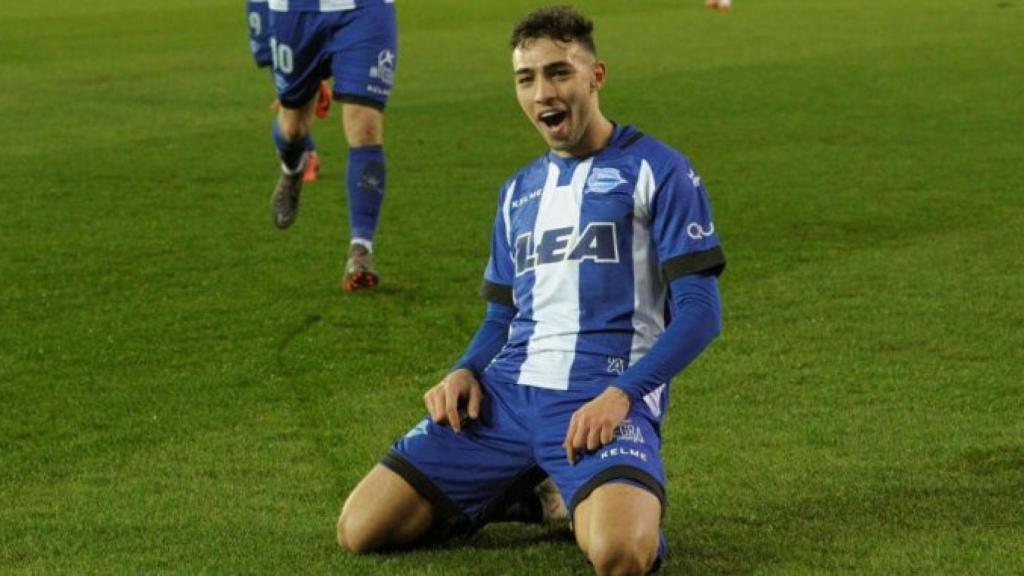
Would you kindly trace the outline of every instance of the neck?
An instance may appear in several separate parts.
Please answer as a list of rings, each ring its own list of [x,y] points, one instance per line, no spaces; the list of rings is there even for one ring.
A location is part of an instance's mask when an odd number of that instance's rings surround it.
[[[556,150],[555,153],[559,156],[564,158],[573,157],[585,157],[593,154],[607,146],[611,139],[614,131],[614,125],[597,110],[589,123],[579,143],[572,150]]]

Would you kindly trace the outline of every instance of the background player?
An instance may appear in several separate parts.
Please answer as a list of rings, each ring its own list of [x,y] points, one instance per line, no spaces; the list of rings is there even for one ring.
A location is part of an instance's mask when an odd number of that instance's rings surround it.
[[[270,23],[269,16],[268,0],[247,0],[246,5],[246,13],[249,31],[250,48],[257,67],[262,68],[269,68],[272,64],[272,58],[270,46],[271,33],[269,27]],[[308,182],[317,180],[320,163],[311,134],[307,141],[307,159],[303,174],[303,180]],[[330,86],[322,82],[315,114],[321,119],[328,115],[331,101]],[[280,103],[275,99],[272,106],[276,111],[279,107]]]
[[[717,276],[726,265],[701,179],[682,154],[628,126],[616,126],[601,113],[597,95],[607,79],[605,64],[596,58],[591,22],[570,7],[553,7],[533,11],[515,29],[512,40],[516,92],[521,108],[552,150],[509,178],[500,195],[482,293],[489,302],[485,320],[456,368],[423,396],[430,415],[411,430],[357,486],[346,501],[338,523],[338,543],[356,553],[403,546],[479,528],[540,470],[549,474],[568,503],[576,540],[599,574],[643,574],[666,552],[659,524],[665,500],[665,479],[660,457],[660,424],[668,393],[668,382],[706,347],[721,329]],[[666,325],[666,303],[672,303],[672,320]]]
[[[269,0],[272,36],[270,44],[276,85],[281,107],[272,132],[283,170],[270,202],[274,225],[286,229],[297,217],[302,183],[301,174],[309,158],[306,152],[310,121],[315,109],[317,92],[321,81],[333,77],[333,98],[342,102],[342,125],[348,145],[347,184],[351,236],[347,261],[340,287],[351,290],[375,287],[379,280],[372,261],[373,243],[386,184],[386,166],[383,148],[383,111],[393,84],[397,60],[397,29],[393,0]]]

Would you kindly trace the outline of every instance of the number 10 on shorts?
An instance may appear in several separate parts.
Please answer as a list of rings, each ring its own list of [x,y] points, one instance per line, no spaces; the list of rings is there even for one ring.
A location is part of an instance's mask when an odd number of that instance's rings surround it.
[[[270,38],[270,45],[274,69],[287,74],[291,74],[293,70],[293,53],[291,49],[288,45],[277,42],[275,38]]]

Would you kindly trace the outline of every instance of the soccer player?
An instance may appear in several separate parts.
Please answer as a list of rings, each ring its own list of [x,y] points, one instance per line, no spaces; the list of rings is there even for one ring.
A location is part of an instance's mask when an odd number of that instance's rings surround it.
[[[397,60],[397,29],[393,0],[269,0],[272,35],[270,43],[276,86],[281,107],[273,129],[273,137],[280,156],[282,172],[271,199],[271,213],[274,224],[280,228],[288,228],[297,217],[302,183],[301,173],[309,159],[307,151],[310,121],[316,106],[316,95],[322,80],[333,77],[333,98],[341,102],[343,131],[348,144],[347,183],[351,235],[347,261],[340,288],[350,291],[375,287],[379,280],[372,261],[373,243],[386,184],[385,154],[383,148],[383,112],[392,88]]]
[[[515,27],[511,41],[515,90],[521,109],[551,150],[514,174],[501,188],[481,295],[488,301],[485,318],[466,352],[447,376],[423,395],[429,415],[399,440],[349,495],[338,520],[337,534],[340,545],[356,553],[408,546],[478,529],[544,472],[552,478],[567,503],[576,541],[598,574],[643,574],[657,567],[666,550],[659,526],[665,503],[665,476],[660,454],[660,425],[668,401],[668,382],[704,350],[720,331],[720,305],[717,277],[726,266],[708,199],[699,175],[683,155],[633,127],[613,123],[601,112],[598,95],[608,76],[594,46],[591,22],[571,7],[547,7],[532,12]]]
[[[271,33],[269,27],[269,17],[268,0],[246,0],[246,10],[249,32],[250,46],[254,60],[258,68],[269,68],[272,64],[270,44]],[[307,159],[303,174],[303,180],[307,182],[315,181],[318,176],[320,162],[311,135],[307,142]],[[318,96],[317,116],[323,118],[328,115],[330,103],[330,87],[324,83]],[[276,110],[281,105],[275,100],[273,106]]]
[[[706,0],[706,6],[710,9],[720,11],[729,11],[731,8],[731,0]]]

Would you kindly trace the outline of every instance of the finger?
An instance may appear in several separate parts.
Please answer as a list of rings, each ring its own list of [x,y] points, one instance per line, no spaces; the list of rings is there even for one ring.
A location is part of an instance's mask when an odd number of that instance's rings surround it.
[[[467,411],[470,418],[474,419],[478,419],[483,395],[479,385],[472,385],[470,388],[469,401],[468,399]]]
[[[587,440],[590,430],[590,424],[581,418],[581,423],[577,427],[572,440],[573,447],[580,451],[581,451],[587,447]]]
[[[444,417],[444,413],[442,405],[440,404],[438,395],[434,389],[427,392],[424,397],[424,402],[432,420],[436,423],[441,423]]]
[[[598,427],[592,427],[588,432],[586,442],[587,451],[593,451],[597,449],[601,446],[601,441],[602,429]]]
[[[600,438],[602,446],[610,443],[613,440],[615,427],[607,426],[602,429]]]
[[[449,424],[455,432],[459,432],[461,427],[461,421],[458,412],[458,403],[459,397],[458,393],[450,388],[447,388],[445,392],[445,397],[444,406],[448,421]]]
[[[577,459],[582,456],[582,452],[586,449],[588,429],[588,424],[581,418],[581,423],[577,425],[576,429],[570,441],[573,449],[574,456],[571,462],[575,463]]]
[[[572,418],[563,443],[563,446],[566,451],[567,459],[570,465],[573,465],[575,461],[575,451],[570,438],[574,437],[577,420],[574,414]]]

